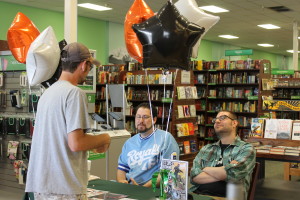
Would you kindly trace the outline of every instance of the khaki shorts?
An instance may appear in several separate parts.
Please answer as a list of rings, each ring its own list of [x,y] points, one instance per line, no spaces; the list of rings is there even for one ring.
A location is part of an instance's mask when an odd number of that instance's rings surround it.
[[[38,193],[34,193],[34,199],[37,200],[88,200],[87,195],[85,194],[76,194],[72,195],[60,194],[50,194]]]

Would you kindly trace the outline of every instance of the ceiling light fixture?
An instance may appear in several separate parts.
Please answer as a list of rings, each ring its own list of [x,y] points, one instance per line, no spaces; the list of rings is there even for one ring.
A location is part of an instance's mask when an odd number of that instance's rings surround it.
[[[293,50],[287,50],[287,52],[291,53],[295,53],[294,52]],[[297,52],[300,53],[300,51]]]
[[[280,29],[280,27],[272,24],[263,24],[259,25],[256,25],[262,28],[269,29]]]
[[[112,10],[112,8],[107,7],[94,4],[88,3],[84,3],[82,4],[78,4],[79,7],[82,7],[95,10],[100,11]]]
[[[239,37],[231,35],[219,35],[218,37],[229,39],[235,39],[239,38]]]
[[[204,6],[200,7],[199,8],[209,12],[216,13],[229,12],[229,10],[223,9],[223,8],[212,5],[208,6]]]
[[[258,46],[267,47],[274,47],[274,45],[265,43],[261,44],[257,44]]]

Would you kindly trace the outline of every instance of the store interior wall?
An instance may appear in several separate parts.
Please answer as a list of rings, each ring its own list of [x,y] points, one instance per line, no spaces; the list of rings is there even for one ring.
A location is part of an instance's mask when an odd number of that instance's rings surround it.
[[[0,2],[0,40],[7,40],[7,32],[17,13],[21,12],[27,16],[36,26],[39,30],[41,32],[49,26],[52,26],[55,32],[58,41],[64,39],[64,17],[63,13],[30,7],[25,6],[21,5]],[[108,51],[107,53],[108,45],[108,22],[103,21],[79,16],[78,19],[78,37],[77,41],[82,43],[89,47],[89,48],[97,51],[96,54],[97,59],[101,61],[104,64],[106,64],[106,60],[108,56]]]
[[[125,48],[124,34],[123,29],[123,24],[109,22],[78,16],[78,42],[82,42],[90,48],[97,51],[97,59],[101,61],[103,65],[108,63],[108,57],[111,52],[119,48]],[[64,17],[63,13],[30,7],[15,4],[0,2],[0,40],[6,40],[6,33],[17,12],[22,12],[37,26],[40,31],[43,31],[47,26],[51,25],[55,31],[57,38],[59,41],[63,39],[64,25]],[[209,61],[214,61],[223,58],[232,60],[247,59],[248,56],[243,56],[225,57],[225,50],[234,49],[241,49],[241,47],[206,40],[202,40],[200,46],[197,59],[201,59]],[[292,60],[292,56],[286,56],[255,50],[253,50],[253,55],[249,56],[252,59],[266,59],[271,60],[272,68],[285,69],[293,69]]]

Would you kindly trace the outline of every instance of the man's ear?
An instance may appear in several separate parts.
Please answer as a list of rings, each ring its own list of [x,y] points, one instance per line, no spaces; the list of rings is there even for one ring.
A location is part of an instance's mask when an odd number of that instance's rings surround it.
[[[155,124],[157,120],[157,117],[153,117],[153,124]]]
[[[80,63],[80,64],[81,69],[84,73],[87,69],[86,61],[84,61]]]

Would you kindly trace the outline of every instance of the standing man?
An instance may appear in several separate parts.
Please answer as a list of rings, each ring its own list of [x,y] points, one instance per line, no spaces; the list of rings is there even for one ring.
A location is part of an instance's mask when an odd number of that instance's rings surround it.
[[[35,200],[61,199],[68,200],[87,200],[86,193],[88,180],[87,173],[87,150],[95,149],[98,152],[105,152],[108,148],[110,144],[110,138],[108,134],[94,136],[86,134],[86,130],[90,127],[90,123],[87,108],[87,98],[85,92],[76,86],[84,82],[88,73],[92,69],[92,64],[99,65],[98,61],[93,59],[87,47],[79,43],[71,43],[64,48],[61,54],[62,68],[62,73],[58,81],[46,90],[39,100],[36,118],[36,122],[33,136],[26,187],[26,192],[33,192]]]
[[[134,136],[127,140],[123,147],[122,152],[119,158],[118,164],[117,177],[117,181],[123,183],[131,183],[137,185],[141,185],[147,187],[152,187],[152,176],[155,172],[159,171],[162,159],[178,159],[179,152],[179,148],[177,142],[169,132],[154,128],[154,124],[156,123],[157,119],[157,110],[147,103],[142,103],[136,108],[135,123],[136,129],[138,134]],[[159,178],[157,182],[159,183]]]
[[[237,127],[238,125],[237,116],[233,113],[229,111],[220,111],[217,115],[217,117],[213,119],[215,133],[216,133],[220,140],[217,142],[204,146],[193,161],[193,167],[191,171],[191,182],[193,186],[190,190],[196,193],[214,196],[219,196],[226,197],[226,185],[228,181],[241,181],[244,187],[245,199],[247,199],[247,195],[250,183],[250,179],[255,163],[256,154],[252,145],[241,140],[237,134]]]

